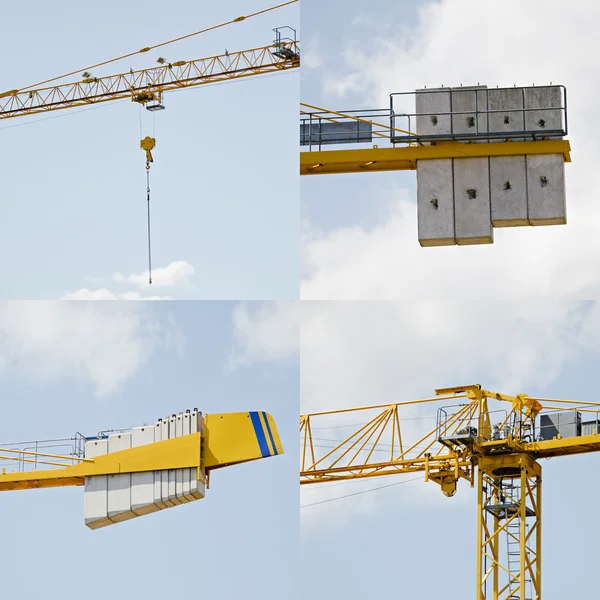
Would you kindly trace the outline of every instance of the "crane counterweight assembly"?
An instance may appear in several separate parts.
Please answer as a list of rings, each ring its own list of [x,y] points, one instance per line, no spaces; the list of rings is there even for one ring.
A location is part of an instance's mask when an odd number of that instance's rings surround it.
[[[570,143],[564,138],[567,134],[566,89],[559,85],[501,88],[479,86],[426,89],[390,94],[390,108],[336,112],[302,103],[300,129],[300,145],[306,149],[300,153],[300,174],[305,175],[417,170],[417,205],[418,239],[421,246],[475,245],[493,243],[493,228],[507,227],[561,225],[566,224],[565,162],[570,162]],[[351,150],[338,148],[323,150],[323,146],[350,145],[357,146]]]
[[[155,424],[99,434],[92,437],[77,436],[71,439],[7,444],[0,448],[0,491],[67,486],[84,486],[84,520],[89,528],[96,529],[204,498],[212,470],[283,454],[283,449],[273,417],[264,411],[204,415],[195,409],[159,419]],[[54,449],[62,447],[69,449],[61,455]]]
[[[425,481],[437,482],[445,496],[454,497],[460,479],[477,488],[478,510],[477,600],[541,600],[541,558],[542,474],[541,459],[600,451],[600,403],[536,398],[525,395],[509,396],[484,390],[479,384],[436,390],[436,397],[390,404],[302,415],[300,422],[301,444],[301,485],[393,475],[422,473]],[[328,430],[328,442],[335,442],[324,451],[319,451],[318,438],[313,438],[313,429]],[[439,403],[435,429],[422,424],[433,417],[423,410],[435,403]],[[339,426],[353,429],[351,434],[339,437]],[[346,418],[352,418],[352,425],[343,424]]]

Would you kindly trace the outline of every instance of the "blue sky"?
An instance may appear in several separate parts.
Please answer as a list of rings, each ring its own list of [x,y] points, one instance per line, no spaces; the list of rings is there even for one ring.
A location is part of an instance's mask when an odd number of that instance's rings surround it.
[[[236,313],[254,314],[261,307],[251,304],[242,307],[229,303],[66,303],[54,304],[0,304],[0,394],[4,401],[0,438],[1,442],[68,437],[78,431],[90,436],[100,430],[136,426],[173,412],[197,407],[206,413],[262,409],[273,414],[286,454],[214,473],[205,500],[93,532],[83,524],[83,489],[75,488],[2,493],[0,560],[8,576],[2,587],[5,597],[58,599],[64,596],[64,586],[83,591],[90,600],[105,598],[107,593],[157,599],[173,592],[174,586],[216,598],[251,597],[258,590],[262,598],[294,597],[298,548],[297,420],[299,383],[297,357],[283,353],[269,363],[247,357],[243,330],[236,325]]]
[[[600,354],[600,315],[598,303],[547,299],[545,303],[492,299],[483,302],[463,300],[425,299],[408,302],[302,302],[301,412],[311,412],[432,397],[434,388],[479,383],[487,389],[512,395],[522,393],[540,397],[598,401],[594,379]],[[342,597],[348,600],[395,595],[409,598],[442,597],[452,600],[475,599],[476,533],[476,492],[463,482],[454,498],[445,498],[436,485],[418,481],[342,499],[347,494],[412,478],[386,477],[361,483],[303,486],[300,506],[331,499],[340,498],[317,506],[301,508],[301,572],[311,573],[311,584],[323,598]],[[543,587],[545,600],[585,596],[589,588],[584,573],[593,571],[598,558],[587,531],[600,489],[596,478],[589,475],[597,470],[598,457],[593,455],[543,460]],[[313,431],[314,436],[328,439],[345,431]],[[419,413],[435,422],[435,405],[431,414]],[[355,417],[339,423],[359,423]],[[404,422],[405,433],[412,424]]]
[[[186,261],[195,271],[182,283],[164,288],[121,284],[113,280],[113,274],[140,274],[147,270],[145,180],[145,157],[140,147],[140,109],[129,101],[103,104],[91,109],[75,109],[0,121],[0,159],[3,174],[2,215],[0,222],[0,277],[3,283],[0,299],[58,298],[81,289],[107,289],[118,295],[128,291],[184,299],[294,299],[298,295],[299,252],[297,162],[297,106],[299,75],[297,70],[166,94],[166,110],[156,114],[156,147],[151,177],[154,268],[165,267],[176,261]],[[126,3],[109,0],[100,6],[72,1],[61,3],[61,9],[37,0],[26,5],[15,3],[5,7],[0,27],[3,55],[19,58],[6,61],[2,78],[5,90],[18,88],[275,5],[255,0],[210,4],[176,0],[167,4],[156,1]],[[96,76],[154,66],[159,54],[171,61],[198,58],[267,45],[274,39],[273,27],[287,25],[299,28],[299,5],[294,5],[92,71]],[[143,109],[143,136],[152,135],[152,117]]]
[[[346,53],[360,44],[360,48],[372,48],[374,40],[392,34],[396,40],[402,31],[413,26],[417,21],[419,2],[414,0],[393,1],[383,0],[378,2],[376,11],[367,8],[364,3],[353,0],[333,0],[328,3],[330,13],[324,14],[318,10],[316,0],[303,0],[301,7],[301,17],[308,57],[319,62],[316,68],[304,67],[301,76],[301,101],[335,111],[377,108],[388,108],[387,98],[381,98],[378,104],[370,104],[363,90],[349,92],[342,97],[337,96],[328,87],[327,83],[352,70],[351,61],[346,58]],[[303,218],[310,222],[312,227],[326,231],[359,224],[365,227],[371,227],[383,221],[388,215],[389,198],[397,186],[399,181],[416,191],[416,178],[413,173],[381,173],[374,176],[350,175],[315,177],[307,176],[301,178],[301,202]],[[407,91],[399,81],[397,88],[388,92]],[[335,14],[335,22],[328,16]]]

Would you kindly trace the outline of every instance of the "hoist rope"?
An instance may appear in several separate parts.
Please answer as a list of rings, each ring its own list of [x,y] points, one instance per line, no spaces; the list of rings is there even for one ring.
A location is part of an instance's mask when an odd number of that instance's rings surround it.
[[[148,271],[149,275],[149,284],[152,284],[152,273],[151,250],[151,233],[150,210],[150,164],[148,160],[146,164],[147,182],[147,225],[148,247],[148,263],[149,267]]]
[[[86,71],[131,57],[141,53],[145,53],[151,50],[202,34],[203,33],[221,28],[234,23],[243,21],[300,1],[298,0],[289,0],[289,1],[243,16],[235,18],[223,23],[216,25],[157,44],[152,46],[146,47],[136,51],[80,69],[67,73],[63,75],[42,81],[19,89],[19,92],[28,90],[34,88]]]

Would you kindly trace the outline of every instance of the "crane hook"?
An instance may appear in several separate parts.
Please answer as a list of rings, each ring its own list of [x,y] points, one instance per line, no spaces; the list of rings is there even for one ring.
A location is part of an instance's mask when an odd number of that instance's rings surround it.
[[[149,163],[153,162],[153,158],[151,152],[155,148],[156,144],[156,139],[148,136],[140,141],[140,148],[146,152],[147,165],[147,169],[149,169]]]

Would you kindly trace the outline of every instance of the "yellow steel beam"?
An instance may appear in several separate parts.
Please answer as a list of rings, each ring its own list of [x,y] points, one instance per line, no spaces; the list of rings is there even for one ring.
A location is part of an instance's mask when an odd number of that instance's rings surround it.
[[[472,465],[468,458],[461,458],[451,454],[447,454],[439,456],[429,456],[421,458],[401,460],[396,460],[353,466],[343,466],[335,468],[311,469],[305,469],[300,472],[300,484],[302,485],[347,480],[413,473],[427,473],[428,478],[433,478],[436,474],[449,472],[458,469],[470,469]]]
[[[271,415],[265,412],[254,411],[241,413],[206,414],[204,440],[200,432],[100,456],[61,468],[7,473],[4,468],[0,474],[0,491],[79,485],[83,485],[85,476],[108,475],[188,468],[199,468],[203,466],[207,471],[282,454],[283,449],[275,423]]]
[[[437,428],[427,432],[414,432],[407,440],[405,428],[399,413],[400,409],[424,403],[446,401],[464,397],[464,392],[456,395],[396,403],[389,405],[366,407],[301,415],[300,428],[302,439],[300,485],[422,472],[425,480],[439,483],[447,496],[454,493],[458,479],[462,477],[472,482],[473,464],[465,454],[452,450],[438,443],[438,433]],[[376,415],[367,418],[342,439],[326,441],[334,443],[323,451],[319,444],[320,438],[314,437],[312,423],[316,418],[319,430],[327,429],[327,418],[344,413],[364,412],[378,410]],[[462,425],[462,420],[471,418],[478,407],[478,402],[471,401],[449,417],[445,427],[448,435],[454,434]],[[362,415],[356,417],[360,420]]]
[[[61,480],[67,480],[72,485],[83,485],[85,477],[96,475],[108,475],[190,467],[199,467],[201,458],[201,434],[197,433],[100,456],[89,461],[59,469],[36,470],[13,473],[0,473],[0,491],[33,488],[56,487]]]
[[[568,140],[540,140],[542,141],[475,143],[445,142],[426,146],[408,146],[392,148],[380,148],[316,151],[300,151],[300,175],[307,175],[414,170],[418,160],[485,157],[550,154],[563,154],[566,162],[570,162],[570,144]]]
[[[529,453],[538,458],[549,458],[559,456],[572,455],[600,451],[600,434],[591,435],[563,438],[545,441],[533,442],[523,444],[523,451]]]
[[[204,463],[207,471],[281,454],[284,452],[274,420],[268,412],[256,412],[236,413],[210,414],[206,416],[205,426]]]
[[[272,45],[189,61],[179,61],[151,68],[102,77],[89,77],[80,81],[26,91],[12,90],[0,94],[0,119],[11,118],[67,108],[87,105],[121,99],[130,99],[142,103],[154,99],[164,92],[201,85],[271,73],[299,67],[301,61],[294,59],[282,59],[274,54],[276,48]],[[299,51],[299,43],[284,42],[280,44],[298,55]]]

